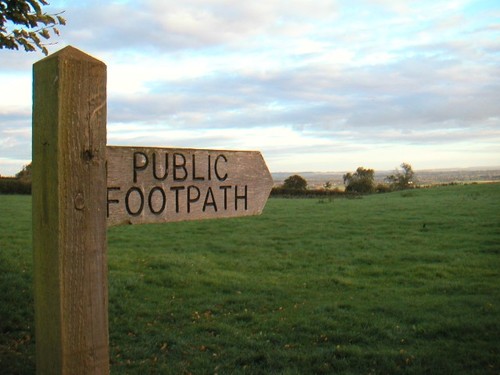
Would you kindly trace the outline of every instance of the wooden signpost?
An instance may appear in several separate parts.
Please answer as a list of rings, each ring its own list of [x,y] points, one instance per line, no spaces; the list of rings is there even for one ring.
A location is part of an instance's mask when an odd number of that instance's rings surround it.
[[[106,146],[106,68],[105,64],[72,47],[67,47],[33,65],[33,230],[36,360],[37,374],[109,374],[107,254],[106,228],[111,225],[152,223],[234,217],[261,214],[272,187],[272,178],[260,153],[255,151],[238,151]]]

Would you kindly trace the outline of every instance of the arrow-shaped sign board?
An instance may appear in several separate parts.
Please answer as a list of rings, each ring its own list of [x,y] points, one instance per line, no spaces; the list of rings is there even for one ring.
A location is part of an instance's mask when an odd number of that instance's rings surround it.
[[[260,152],[254,151],[229,151],[198,149],[107,146],[107,225],[155,223],[257,215],[262,212],[273,185],[272,177]]]

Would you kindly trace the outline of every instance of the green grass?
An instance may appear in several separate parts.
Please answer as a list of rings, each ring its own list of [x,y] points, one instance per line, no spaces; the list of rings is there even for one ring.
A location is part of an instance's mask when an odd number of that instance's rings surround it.
[[[499,374],[500,367],[500,184],[451,186],[367,196],[360,199],[270,199],[262,216],[247,218],[137,226],[115,227],[108,231],[111,374],[332,374]],[[1,374],[30,374],[34,372],[34,357],[30,196],[0,196],[0,361]]]

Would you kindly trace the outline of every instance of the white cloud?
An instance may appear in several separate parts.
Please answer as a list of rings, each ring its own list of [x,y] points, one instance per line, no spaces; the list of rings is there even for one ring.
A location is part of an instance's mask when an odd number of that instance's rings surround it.
[[[0,71],[0,81],[3,88],[0,92],[0,113],[6,113],[23,109],[29,108],[30,110],[32,97],[32,81],[30,75],[15,73],[5,74]]]

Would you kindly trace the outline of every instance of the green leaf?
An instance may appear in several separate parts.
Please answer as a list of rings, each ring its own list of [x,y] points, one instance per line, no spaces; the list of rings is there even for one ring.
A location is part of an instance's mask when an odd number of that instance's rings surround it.
[[[46,39],[50,39],[50,34],[48,30],[46,29],[44,29],[38,33],[41,36]]]
[[[59,16],[57,16],[58,21],[60,25],[66,25],[66,21],[63,17]]]

